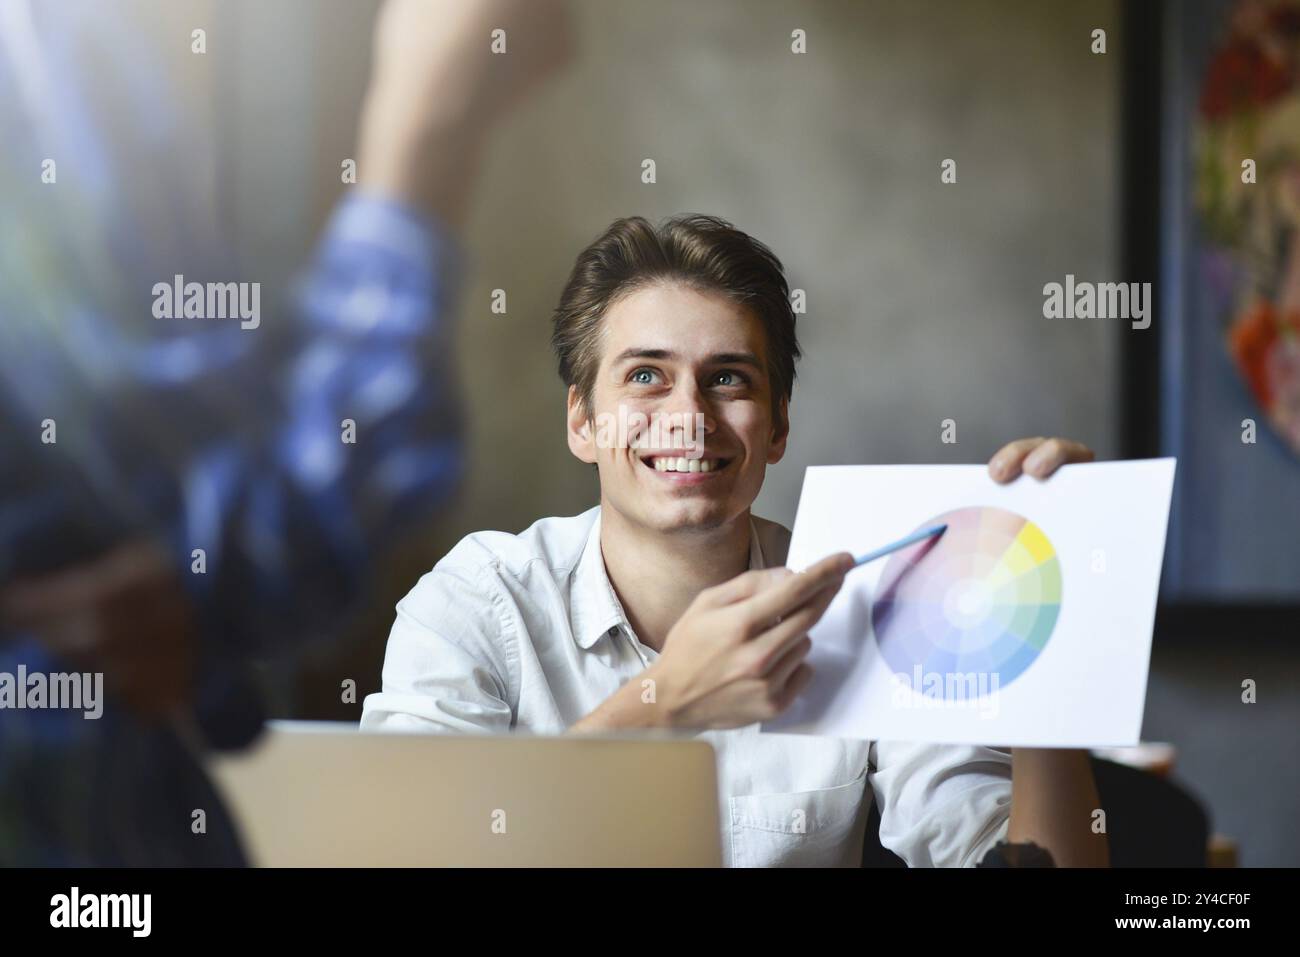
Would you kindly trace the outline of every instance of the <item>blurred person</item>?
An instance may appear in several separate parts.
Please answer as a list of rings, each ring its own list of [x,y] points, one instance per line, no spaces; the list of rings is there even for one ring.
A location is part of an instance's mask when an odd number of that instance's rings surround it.
[[[600,504],[577,516],[543,518],[521,533],[481,532],[466,536],[400,601],[385,655],[382,692],[366,697],[361,724],[365,729],[556,734],[661,729],[697,734],[717,751],[723,859],[734,866],[858,865],[871,801],[880,807],[880,842],[912,866],[974,866],[1005,844],[1042,847],[1061,866],[1106,865],[1108,840],[1090,829],[1098,796],[1086,751],[949,746],[760,733],[760,723],[785,711],[811,681],[808,632],[824,613],[854,562],[848,553],[830,556],[797,575],[784,567],[790,532],[750,512],[769,466],[783,459],[790,430],[788,410],[800,351],[784,268],[769,248],[717,217],[687,214],[655,227],[639,216],[618,220],[578,256],[555,311],[553,341],[567,393],[567,441],[571,454],[599,471]],[[1026,474],[1045,480],[1062,464],[1093,459],[1085,445],[1061,439],[1032,438],[1009,443],[989,461],[990,475],[1002,483]]]
[[[358,181],[334,210],[307,269],[283,308],[256,323],[156,318],[153,288],[177,275],[211,283],[256,278],[217,228],[220,210],[194,174],[212,164],[152,59],[137,56],[138,38],[110,4],[0,0],[0,679],[18,676],[103,673],[103,699],[82,709],[0,708],[0,863],[74,865],[240,864],[244,861],[235,831],[198,763],[203,749],[246,746],[262,726],[263,710],[249,662],[329,640],[364,593],[371,569],[398,533],[428,515],[458,483],[463,459],[448,328],[464,254],[457,235],[493,123],[568,58],[570,38],[565,8],[550,0],[388,0],[375,23],[372,70],[358,135]],[[88,72],[84,54],[90,46],[108,47],[113,70]],[[510,54],[490,56],[490,30],[511,28]],[[356,445],[341,440],[344,419],[356,422]],[[55,181],[42,180],[49,157],[57,161]]]

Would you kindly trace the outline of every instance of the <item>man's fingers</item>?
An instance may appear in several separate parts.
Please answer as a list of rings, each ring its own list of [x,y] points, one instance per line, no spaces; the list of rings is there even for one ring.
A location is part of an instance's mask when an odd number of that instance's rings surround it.
[[[1046,479],[1061,466],[1068,463],[1092,461],[1096,456],[1092,451],[1081,443],[1059,438],[1052,438],[1041,444],[1025,458],[1023,469],[1026,474],[1038,479]]]
[[[133,584],[152,581],[169,572],[165,557],[152,543],[134,542],[118,548],[100,558],[62,570],[16,582],[0,591],[0,620],[11,627],[30,627],[44,620],[63,616],[82,608],[88,608],[115,591]]]
[[[716,608],[732,604],[750,598],[780,581],[795,574],[789,569],[782,567],[769,568],[747,571],[729,580],[700,592],[697,601],[699,607]]]
[[[838,588],[844,576],[853,566],[853,556],[845,552],[828,556],[801,572],[789,575],[773,586],[757,593],[745,601],[743,610],[752,628],[762,632],[779,617],[783,617],[807,602],[822,589],[832,585]]]
[[[804,660],[812,648],[812,641],[805,633],[778,659],[765,677],[774,688],[783,688],[793,673]]]
[[[1091,449],[1081,443],[1061,438],[1034,437],[1011,442],[999,450],[990,460],[988,468],[991,478],[1001,483],[1010,482],[1024,473],[1040,479],[1047,478],[1065,463],[1094,461],[1095,455]]]
[[[759,612],[771,620],[783,613],[782,608],[790,608],[805,601],[807,597],[843,573],[839,568],[846,570],[852,567],[852,556],[847,553],[837,553],[822,560],[798,574],[785,567],[777,567],[747,571],[725,582],[702,591],[696,600],[699,607],[718,608],[752,599],[756,596],[775,592],[778,585],[784,584],[788,591],[774,594],[769,604],[760,605]],[[769,613],[770,606],[777,608]]]
[[[990,460],[988,468],[992,478],[999,482],[1009,482],[1020,475],[1025,457],[1047,440],[1043,437],[1033,437],[1014,441],[1000,448]]]
[[[840,589],[837,583],[825,588],[804,605],[790,612],[749,643],[753,653],[759,661],[761,670],[765,672],[785,653],[788,648],[799,641],[821,618]]]
[[[65,616],[74,610],[93,604],[101,592],[100,575],[94,567],[82,566],[70,571],[63,571],[13,583],[0,592],[0,621],[13,627],[30,627],[46,619]]]
[[[103,636],[103,628],[94,612],[77,610],[57,616],[44,616],[23,626],[29,629],[51,653],[72,662],[93,664],[97,670],[102,670],[97,655]]]
[[[814,670],[807,662],[801,662],[795,670],[774,703],[775,711],[779,714],[787,710],[794,701],[810,684],[814,675]]]

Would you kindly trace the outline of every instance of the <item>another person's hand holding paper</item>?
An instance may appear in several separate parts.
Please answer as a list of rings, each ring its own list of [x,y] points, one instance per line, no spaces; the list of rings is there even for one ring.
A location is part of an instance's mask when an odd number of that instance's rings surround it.
[[[1106,866],[1110,858],[1104,834],[1095,834],[1090,827],[1094,810],[1101,807],[1087,749],[1035,749],[1017,748],[1013,750],[1013,789],[1011,821],[1007,839],[1013,843],[1033,843],[1050,850],[1060,866]],[[1049,478],[1061,465],[1094,461],[1096,455],[1083,444],[1065,439],[1034,437],[1011,442],[996,453],[989,462],[989,473],[998,482],[1010,482],[1024,473],[1040,480]]]

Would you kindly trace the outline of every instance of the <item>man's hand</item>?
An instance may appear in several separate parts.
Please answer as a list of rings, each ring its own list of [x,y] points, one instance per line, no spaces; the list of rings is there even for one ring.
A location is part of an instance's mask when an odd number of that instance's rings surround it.
[[[196,633],[192,609],[172,563],[158,547],[150,543],[126,544],[89,563],[5,586],[0,592],[0,626],[33,634],[52,652],[78,668],[104,674],[106,687],[140,716],[154,718],[166,716],[189,704],[192,696]]]
[[[1100,804],[1092,774],[1089,754],[1087,750],[1013,748],[1013,770],[1012,803],[1008,839],[1016,843],[1033,842],[1049,851],[1059,867],[1107,866],[1109,858],[1106,836],[1091,831],[1092,813]],[[991,477],[1003,484],[1024,474],[1044,481],[1064,464],[1094,461],[1095,453],[1081,443],[1065,439],[1036,437],[1011,442],[995,453],[988,465]]]
[[[373,41],[374,65],[362,115],[358,165],[359,183],[379,194],[425,207],[452,225],[460,225],[490,128],[512,107],[566,64],[573,54],[573,27],[564,0],[388,0],[379,12]],[[493,30],[505,30],[505,53],[492,53]]]
[[[403,105],[412,116],[447,117],[454,112],[497,115],[509,109],[532,88],[544,82],[572,57],[573,29],[567,5],[563,0],[387,0],[377,16],[373,44],[372,87],[400,88],[413,98]],[[505,52],[493,52],[493,30],[505,31],[500,43]]]
[[[994,454],[988,465],[990,476],[999,483],[1007,483],[1024,474],[1040,480],[1046,479],[1064,464],[1090,462],[1096,458],[1094,452],[1081,443],[1067,439],[1035,437],[1017,440],[1007,444]]]
[[[750,571],[700,593],[667,636],[661,657],[644,673],[571,729],[577,731],[653,726],[698,730],[740,727],[775,717],[786,710],[812,679],[812,669],[804,660],[812,646],[807,631],[820,619],[854,564],[852,555],[839,552],[797,574],[784,567]],[[641,697],[644,680],[653,681],[654,701],[648,704]]]

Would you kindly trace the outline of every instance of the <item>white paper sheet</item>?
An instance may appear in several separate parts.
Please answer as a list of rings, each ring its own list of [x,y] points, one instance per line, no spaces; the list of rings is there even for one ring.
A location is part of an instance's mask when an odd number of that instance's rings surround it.
[[[849,572],[842,590],[811,634],[814,681],[788,711],[762,730],[852,738],[1038,747],[1129,746],[1139,742],[1153,625],[1175,467],[1174,458],[1064,466],[1045,483],[1025,476],[1003,487],[988,477],[986,466],[826,466],[807,469],[787,563],[798,570],[837,550],[863,554],[931,524],[948,522],[948,532]]]

